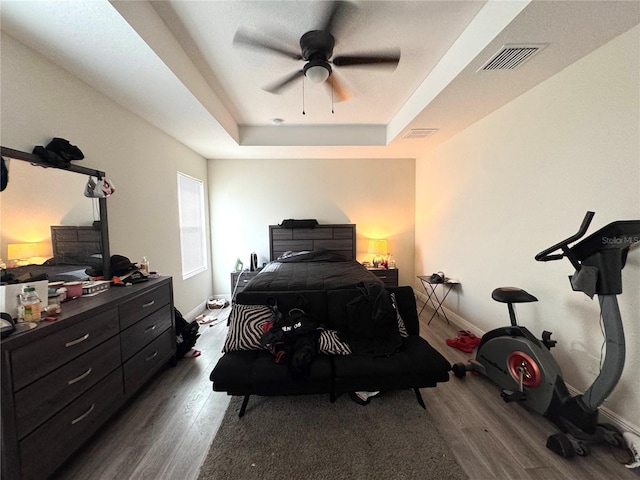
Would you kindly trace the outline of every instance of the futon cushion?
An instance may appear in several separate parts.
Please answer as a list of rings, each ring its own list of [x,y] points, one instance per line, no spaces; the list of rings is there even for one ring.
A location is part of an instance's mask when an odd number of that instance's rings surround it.
[[[213,383],[213,391],[225,391],[232,395],[243,395],[251,392],[250,388],[251,366],[261,352],[256,350],[250,351],[247,350],[243,351],[234,351],[226,353],[220,358],[210,375],[210,379]]]
[[[374,357],[362,355],[333,356],[336,391],[369,390],[378,390],[434,386],[436,381],[441,382],[448,381],[451,364],[424,339],[415,335],[402,339],[402,346],[400,351],[387,357]]]
[[[279,365],[274,362],[273,357],[265,352],[260,352],[251,365],[251,375],[250,380],[252,393],[268,396],[273,395],[289,395],[323,393],[332,392],[332,370],[330,357],[325,355],[319,355],[311,362],[308,374],[302,379],[294,380],[287,365]]]

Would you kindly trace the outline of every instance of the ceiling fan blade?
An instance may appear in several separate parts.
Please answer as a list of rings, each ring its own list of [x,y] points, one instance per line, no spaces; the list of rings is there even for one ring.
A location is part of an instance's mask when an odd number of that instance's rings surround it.
[[[332,1],[329,5],[326,15],[320,26],[319,30],[325,31],[330,33],[335,37],[340,36],[340,28],[344,25],[346,16],[349,15],[351,10],[356,8],[351,2],[343,1]]]
[[[250,47],[255,49],[264,50],[277,53],[295,60],[303,60],[300,52],[289,50],[278,45],[266,39],[257,38],[242,30],[238,30],[235,35],[233,41],[233,45],[240,45]]]
[[[346,101],[353,97],[353,95],[336,76],[334,71],[325,82],[326,85],[333,90],[333,97],[335,102],[341,102]]]
[[[282,90],[285,87],[295,80],[303,75],[303,70],[299,70],[292,73],[275,82],[262,88],[267,92],[275,94],[279,94]]]
[[[343,55],[332,58],[332,62],[335,66],[342,67],[354,66],[373,65],[386,65],[395,67],[399,63],[400,57],[400,51],[392,53],[384,54],[356,55]]]

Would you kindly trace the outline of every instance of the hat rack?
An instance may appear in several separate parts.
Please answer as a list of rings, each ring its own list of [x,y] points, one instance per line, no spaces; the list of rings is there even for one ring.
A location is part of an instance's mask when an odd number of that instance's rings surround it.
[[[1,149],[1,153],[2,157],[27,161],[36,166],[40,166],[44,168],[57,168],[87,175],[96,176],[101,179],[105,176],[105,172],[75,164],[70,164],[66,167],[59,167],[45,162],[38,156],[34,154],[25,152],[2,146]]]

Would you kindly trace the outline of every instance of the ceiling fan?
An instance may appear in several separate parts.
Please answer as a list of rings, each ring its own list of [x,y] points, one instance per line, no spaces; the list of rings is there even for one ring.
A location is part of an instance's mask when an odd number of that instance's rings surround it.
[[[285,56],[294,60],[306,62],[303,67],[264,87],[265,91],[276,94],[280,93],[293,82],[303,76],[315,83],[324,83],[331,88],[336,99],[340,101],[348,99],[351,95],[336,77],[332,67],[377,66],[396,67],[400,59],[400,49],[384,52],[376,52],[364,55],[340,55],[332,58],[335,41],[334,33],[348,14],[348,1],[327,2],[328,8],[320,29],[305,32],[300,39],[300,52],[287,49],[265,38],[260,38],[241,29],[236,32],[233,43],[239,45],[265,50]]]

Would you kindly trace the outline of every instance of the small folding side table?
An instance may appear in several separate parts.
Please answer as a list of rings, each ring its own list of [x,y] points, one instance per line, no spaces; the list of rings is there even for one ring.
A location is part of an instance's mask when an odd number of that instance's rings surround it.
[[[440,316],[440,312],[449,325],[449,321],[442,306],[446,298],[454,286],[460,284],[460,282],[448,279],[444,282],[435,282],[431,281],[429,276],[418,276],[419,279],[427,295],[427,299],[424,304],[418,315],[418,317],[429,303],[435,309],[428,322],[428,326],[435,316]],[[438,297],[437,292],[438,285],[442,285],[443,287],[442,297]]]

